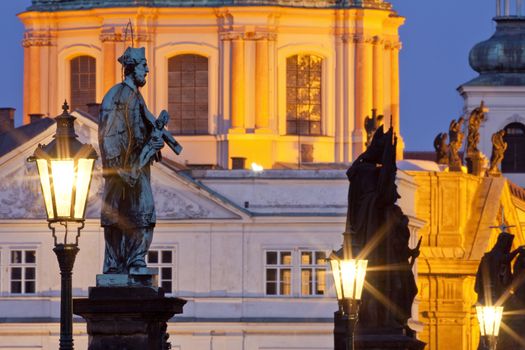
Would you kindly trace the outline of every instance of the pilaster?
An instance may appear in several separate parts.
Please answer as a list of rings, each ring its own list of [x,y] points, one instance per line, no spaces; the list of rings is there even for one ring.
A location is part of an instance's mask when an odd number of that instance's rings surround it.
[[[270,132],[269,125],[269,39],[275,37],[267,34],[269,33],[263,33],[267,35],[261,35],[256,41],[255,73],[255,132],[260,133],[266,133]]]
[[[373,82],[373,75],[371,61],[372,63],[372,48],[373,38],[362,34],[356,34],[353,38],[355,46],[355,58],[356,56],[355,69],[356,73],[355,80],[355,116],[354,129],[352,133],[353,147],[352,146],[353,159],[356,159],[365,149],[364,144],[366,139],[364,127],[364,119],[371,112],[372,106],[372,91],[371,87]]]
[[[103,90],[104,94],[113,86],[117,83],[117,64],[116,43],[122,41],[122,34],[116,31],[116,27],[110,27],[108,28],[103,28],[99,38],[102,43],[103,69]]]

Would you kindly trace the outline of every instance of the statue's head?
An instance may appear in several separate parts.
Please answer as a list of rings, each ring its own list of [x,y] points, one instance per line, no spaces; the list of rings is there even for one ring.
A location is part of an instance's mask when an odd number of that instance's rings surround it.
[[[499,234],[497,241],[492,250],[492,251],[496,251],[505,253],[509,253],[512,247],[513,240],[515,236],[509,233],[503,232]]]
[[[128,47],[122,56],[118,60],[122,65],[124,69],[124,74],[126,78],[131,78],[137,87],[143,87],[146,83],[146,77],[149,71],[145,54],[145,48],[136,48]]]

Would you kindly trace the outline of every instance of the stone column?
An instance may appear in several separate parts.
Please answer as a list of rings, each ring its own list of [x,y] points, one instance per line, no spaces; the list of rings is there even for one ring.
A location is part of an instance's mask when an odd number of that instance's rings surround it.
[[[255,131],[264,133],[269,131],[269,58],[268,35],[264,35],[256,41],[255,75]]]
[[[244,133],[245,129],[244,116],[245,118],[245,105],[244,100],[245,96],[245,82],[244,41],[242,37],[239,35],[232,39],[231,44],[231,49],[232,51],[231,58],[231,127],[230,132],[237,133]]]
[[[42,93],[41,89],[42,69],[42,47],[52,45],[52,38],[48,33],[44,32],[42,33],[26,32],[24,39],[22,44],[24,48],[24,108],[23,123],[26,124],[30,122],[29,114],[47,113],[49,111],[44,111],[42,108]],[[48,67],[44,67],[47,71]]]
[[[384,57],[383,40],[377,36],[373,38],[373,106],[377,111],[378,115],[384,114]]]
[[[397,42],[391,45],[391,75],[390,79],[391,91],[391,103],[392,123],[394,127],[394,131],[399,135],[400,128],[399,111],[399,102],[400,98],[399,87],[399,51],[401,47],[401,43]]]
[[[116,43],[122,39],[120,34],[115,32],[115,28],[113,27],[102,31],[100,38],[102,43],[103,55],[103,80],[102,85],[104,94],[113,86],[116,84],[117,70]]]
[[[361,34],[354,35],[356,56],[355,68],[356,72],[355,97],[355,120],[354,129],[352,134],[353,154],[353,159],[356,159],[364,150],[364,145],[366,140],[366,136],[364,128],[364,118],[371,113],[372,105],[372,74],[371,55],[371,39]]]

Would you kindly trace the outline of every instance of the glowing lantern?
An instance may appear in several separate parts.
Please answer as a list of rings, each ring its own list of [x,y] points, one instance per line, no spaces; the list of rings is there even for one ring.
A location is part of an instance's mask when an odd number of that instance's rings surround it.
[[[49,222],[84,221],[87,200],[95,161],[98,157],[95,150],[90,144],[83,144],[77,140],[74,128],[75,118],[68,113],[69,106],[66,101],[63,106],[63,113],[56,118],[57,128],[55,139],[47,145],[39,145],[29,160],[36,161],[43,193],[47,216]]]

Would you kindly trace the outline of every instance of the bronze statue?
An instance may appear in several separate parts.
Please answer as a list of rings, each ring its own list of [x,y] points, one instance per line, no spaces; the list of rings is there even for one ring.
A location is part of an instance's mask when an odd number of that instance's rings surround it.
[[[449,167],[450,171],[460,171],[463,164],[460,156],[459,155],[459,151],[461,148],[463,142],[464,134],[462,131],[464,120],[463,116],[456,120],[452,120],[449,127]]]
[[[377,111],[376,108],[372,109],[372,117],[366,116],[365,118],[365,122],[364,124],[367,135],[367,140],[365,144],[367,148],[369,146],[373,136],[375,132],[382,123],[384,116],[382,115],[376,115]]]
[[[397,140],[391,127],[385,134],[381,125],[375,133],[367,150],[358,157],[347,171],[347,175],[350,182],[346,231],[350,233],[353,255],[368,260],[367,282],[389,301],[388,306],[375,294],[365,290],[360,315],[360,323],[363,328],[391,328],[404,329],[411,314],[411,308],[417,289],[409,260],[418,256],[418,249],[412,250],[407,246],[409,238],[408,219],[395,203],[399,197],[395,183],[396,173],[396,150]]]
[[[468,122],[467,150],[467,156],[470,157],[475,156],[480,154],[478,147],[479,142],[480,138],[479,130],[481,123],[486,120],[485,113],[488,112],[488,108],[486,108],[483,101],[482,101],[479,107],[475,108],[471,113]]]
[[[448,135],[445,133],[439,133],[434,140],[434,146],[436,153],[436,162],[439,164],[449,165],[449,147],[447,143]]]
[[[488,170],[489,175],[500,175],[501,173],[499,169],[499,166],[504,158],[504,154],[507,148],[507,144],[504,139],[506,133],[504,129],[498,131],[492,135],[492,152],[489,171]]]
[[[106,244],[103,273],[108,274],[127,274],[132,269],[138,269],[146,267],[145,257],[151,243],[156,219],[153,196],[150,181],[150,165],[153,160],[160,159],[160,151],[166,140],[173,150],[180,153],[181,148],[167,131],[163,128],[169,117],[164,110],[158,120],[149,112],[140,91],[146,82],[146,77],[149,71],[144,48],[128,48],[118,60],[123,66],[125,78],[123,82],[116,85],[107,92],[102,102],[99,119],[99,140],[105,183],[101,219]]]

